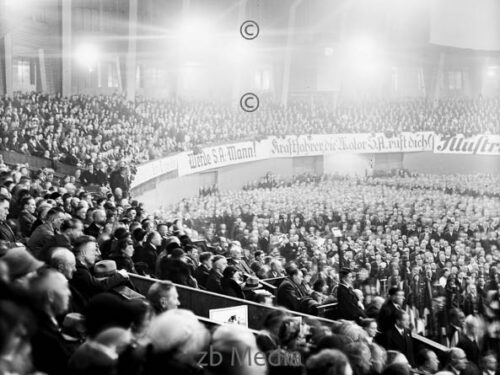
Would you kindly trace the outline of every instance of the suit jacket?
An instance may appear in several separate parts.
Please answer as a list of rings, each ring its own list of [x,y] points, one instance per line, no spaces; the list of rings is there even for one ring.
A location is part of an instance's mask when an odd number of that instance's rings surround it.
[[[201,286],[206,289],[206,286],[209,274],[210,274],[210,270],[203,264],[201,264],[195,271],[194,276],[198,282],[199,286]]]
[[[411,334],[406,330],[404,330],[403,336],[394,326],[385,332],[386,342],[385,346],[387,350],[395,350],[400,352],[405,355],[409,362],[412,367],[416,366],[415,365],[414,358],[414,352]]]
[[[80,294],[81,298],[86,306],[91,298],[102,292],[108,291],[117,286],[123,285],[127,285],[127,279],[117,272],[112,276],[106,278],[100,279],[95,278],[87,266],[77,261],[76,270],[73,275],[73,277],[70,281],[70,286],[76,289]]]
[[[147,243],[142,247],[137,248],[134,254],[133,258],[136,263],[141,262],[145,263],[148,267],[150,276],[155,274],[155,272],[157,255],[157,251],[155,247],[149,243]]]
[[[33,224],[36,220],[36,216],[35,216],[28,212],[23,210],[20,214],[18,219],[19,223],[19,231],[22,237],[25,238],[29,237],[31,233]]]
[[[356,321],[360,318],[365,318],[366,314],[363,309],[360,308],[358,304],[358,299],[357,297],[351,288],[349,288],[343,284],[339,284],[337,291],[337,297],[338,305],[337,309],[338,318],[341,319],[352,320]]]
[[[473,363],[478,364],[481,356],[480,347],[479,349],[478,343],[473,341],[465,335],[461,333],[460,338],[457,347],[463,349],[467,357],[468,361]]]
[[[223,293],[224,294],[228,296],[234,297],[236,298],[245,299],[243,292],[241,287],[235,280],[222,277],[221,280],[221,285]]]
[[[3,240],[11,243],[15,243],[16,242],[16,238],[14,233],[12,229],[7,223],[1,221],[0,226],[0,240]]]
[[[35,257],[40,258],[42,254],[42,250],[48,246],[54,239],[57,233],[53,227],[51,223],[44,223],[35,229],[31,235],[28,241],[27,246]]]
[[[383,333],[387,331],[393,327],[395,323],[395,314],[398,309],[395,306],[392,301],[388,300],[382,306],[378,314],[377,320],[379,329]]]
[[[224,294],[221,284],[222,275],[213,269],[211,269],[207,278],[206,288],[207,290],[215,293]]]
[[[108,181],[108,177],[106,173],[100,170],[96,170],[94,174],[95,179],[95,183],[99,185],[103,186],[107,185]]]
[[[280,285],[277,291],[277,304],[286,308],[290,310],[296,311],[300,311],[300,303],[302,299],[306,296],[301,288],[290,279],[286,278]]]
[[[44,313],[40,312],[38,315],[38,328],[31,341],[32,345],[32,353],[33,363],[36,369],[49,375],[64,375],[68,374],[67,364],[72,354],[72,347],[63,337],[58,326]]]
[[[174,283],[187,286],[196,287],[196,283],[191,276],[190,266],[187,263],[180,259],[176,259],[168,257],[164,257],[160,262],[160,274],[156,275],[161,279],[165,280],[166,279],[171,281]]]
[[[98,227],[93,221],[85,230],[84,228],[84,234],[91,236],[92,236],[96,239],[98,239],[99,235],[102,233],[102,228]]]
[[[233,259],[229,259],[228,261],[228,265],[234,266],[240,273],[245,274],[254,275],[254,273],[252,270],[245,261],[246,260],[241,259],[237,261],[236,261]]]
[[[269,253],[269,247],[270,239],[268,238],[262,237],[258,239],[258,245],[259,249],[265,252],[266,254]]]

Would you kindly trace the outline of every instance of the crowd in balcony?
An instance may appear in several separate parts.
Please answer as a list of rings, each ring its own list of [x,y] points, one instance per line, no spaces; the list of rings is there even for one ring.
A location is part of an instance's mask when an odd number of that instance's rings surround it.
[[[209,143],[259,139],[271,135],[280,136],[292,134],[383,132],[389,135],[407,131],[433,131],[445,135],[500,134],[500,104],[498,99],[445,99],[434,102],[417,99],[390,101],[378,100],[358,102],[343,102],[335,106],[323,101],[315,103],[293,102],[285,109],[274,103],[264,102],[259,110],[250,114],[221,103],[138,99],[134,105],[120,96],[94,96],[76,95],[69,98],[33,93],[16,95],[13,99],[3,98],[0,102],[0,150],[9,150],[86,167],[89,163],[125,161],[135,164],[154,159],[176,152],[190,150]]]

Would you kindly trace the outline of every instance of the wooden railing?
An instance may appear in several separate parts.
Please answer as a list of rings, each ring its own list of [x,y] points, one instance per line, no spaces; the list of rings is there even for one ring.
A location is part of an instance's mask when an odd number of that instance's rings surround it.
[[[197,316],[209,318],[211,309],[215,309],[238,306],[246,305],[248,309],[248,328],[256,330],[260,330],[265,317],[271,312],[282,308],[264,305],[250,301],[236,298],[215,293],[182,285],[175,284],[179,295],[179,299],[182,308],[188,309],[194,312]],[[130,278],[139,293],[146,295],[151,285],[159,280],[136,275],[130,274]],[[338,323],[334,321],[297,312],[289,311],[292,316],[296,316],[305,319],[315,319],[328,326],[332,327]]]
[[[251,301],[236,298],[215,293],[182,285],[175,284],[179,295],[179,299],[181,303],[181,307],[192,311],[201,319],[209,321],[209,310],[214,309],[246,305],[248,309],[248,328],[255,332],[262,329],[262,323],[267,315],[273,311],[279,310],[282,308],[259,304]],[[440,357],[444,358],[449,350],[447,347],[433,341],[420,335],[412,334],[414,341],[415,350],[424,346],[436,352]],[[145,295],[152,284],[161,280],[130,274],[130,278],[136,287],[138,292]],[[325,325],[331,327],[341,324],[336,321],[292,311],[288,311],[290,315],[303,318],[305,320],[316,320]],[[218,324],[210,320],[211,324]]]

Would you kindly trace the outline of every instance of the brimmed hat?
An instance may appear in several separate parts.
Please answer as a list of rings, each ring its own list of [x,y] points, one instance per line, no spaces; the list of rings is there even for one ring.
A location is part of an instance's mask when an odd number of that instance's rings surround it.
[[[260,288],[260,285],[259,280],[257,277],[253,276],[249,276],[246,280],[246,281],[243,287],[242,286],[242,290],[251,290]]]
[[[104,278],[112,276],[115,274],[117,270],[117,266],[115,261],[113,260],[104,260],[97,262],[94,267],[94,273],[96,278]]]
[[[16,279],[24,276],[44,266],[44,263],[40,261],[34,257],[27,251],[25,247],[16,247],[7,251],[5,255],[1,258],[8,266],[11,279]]]
[[[79,341],[84,336],[85,332],[85,318],[82,314],[78,313],[68,313],[65,317],[62,324],[61,332],[64,339],[68,341]]]

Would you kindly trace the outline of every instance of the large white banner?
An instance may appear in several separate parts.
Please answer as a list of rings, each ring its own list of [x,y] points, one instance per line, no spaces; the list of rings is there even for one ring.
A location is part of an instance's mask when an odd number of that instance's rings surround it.
[[[377,153],[400,152],[408,152],[431,151],[433,147],[434,132],[417,132],[415,133],[402,133],[393,137],[388,137],[382,133],[372,134],[365,133],[357,134],[344,134],[297,136],[289,136],[281,138],[273,137],[267,140],[269,143],[269,157],[310,156],[341,152],[344,153]]]
[[[402,133],[396,136],[389,137],[381,133],[373,134],[364,133],[358,134],[307,135],[297,136],[271,137],[260,141],[242,142],[202,148],[197,152],[185,152],[144,164],[139,167],[133,183],[133,188],[163,174],[177,170],[179,176],[187,175],[222,167],[246,162],[283,157],[315,156],[333,153],[379,153],[433,151],[434,145],[434,132],[417,132],[415,133]]]
[[[176,171],[178,167],[177,163],[178,159],[178,155],[173,155],[168,157],[167,157],[142,164],[138,168],[132,184],[132,188],[133,188],[156,177],[163,175],[170,172]]]
[[[268,153],[262,151],[262,145],[259,145],[259,142],[241,142],[239,143],[229,144],[203,148],[198,152],[186,152],[178,155],[178,172],[179,176],[191,174],[215,168],[263,159],[267,157]]]
[[[435,136],[434,149],[434,153],[455,154],[500,155],[500,135],[478,135],[470,137],[466,137],[461,134],[450,137],[445,137],[437,135]]]

